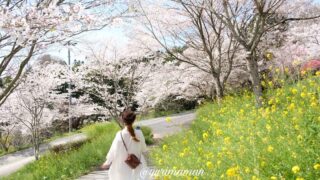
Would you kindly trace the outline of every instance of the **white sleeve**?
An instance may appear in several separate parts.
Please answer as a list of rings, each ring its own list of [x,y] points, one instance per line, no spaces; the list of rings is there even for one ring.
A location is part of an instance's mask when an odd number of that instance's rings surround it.
[[[147,150],[147,146],[145,140],[145,138],[141,130],[139,131],[140,137],[139,141],[140,139],[141,148],[142,152],[146,152]]]
[[[119,133],[118,131],[112,143],[108,153],[106,157],[106,161],[105,164],[109,164],[113,161],[115,157],[115,152],[117,151],[117,147],[118,141]]]

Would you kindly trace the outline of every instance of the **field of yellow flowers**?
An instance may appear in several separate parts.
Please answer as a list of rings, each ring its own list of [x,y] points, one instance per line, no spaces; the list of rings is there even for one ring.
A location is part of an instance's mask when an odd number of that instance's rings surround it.
[[[320,76],[315,76],[290,85],[286,85],[281,88],[269,90],[265,95],[264,107],[258,109],[255,106],[253,94],[247,92],[239,96],[228,96],[219,104],[207,104],[198,109],[197,114],[197,118],[192,125],[190,129],[176,135],[165,138],[160,146],[151,152],[151,157],[157,168],[166,169],[186,170],[203,169],[205,173],[203,176],[195,177],[182,177],[172,176],[159,177],[159,179],[273,179],[294,179],[299,180],[320,179],[320,104]],[[266,84],[272,85],[272,81]]]

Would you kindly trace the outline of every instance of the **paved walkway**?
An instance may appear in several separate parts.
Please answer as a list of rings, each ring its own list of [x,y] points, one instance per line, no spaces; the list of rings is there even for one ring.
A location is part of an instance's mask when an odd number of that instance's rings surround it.
[[[147,120],[137,122],[136,124],[150,127],[153,131],[155,140],[156,139],[160,139],[164,137],[164,136],[171,135],[180,131],[185,127],[189,126],[191,122],[195,119],[195,113],[184,113],[186,114],[182,114],[171,116],[170,116],[171,121],[167,122],[164,117]],[[90,173],[79,178],[78,180],[108,180],[108,171],[94,171]],[[147,163],[150,168],[152,167],[151,162],[150,162],[147,157]],[[152,148],[154,146],[148,146],[148,149]]]
[[[33,148],[29,148],[24,150],[13,153],[0,157],[0,177],[2,176],[6,176],[18,170],[27,164],[35,160],[34,156],[34,152]],[[85,134],[75,134],[77,135],[73,135],[55,140],[51,142],[46,144],[42,144],[40,147],[40,154],[42,154],[46,152],[50,147],[63,144],[74,142],[85,139],[87,138]]]

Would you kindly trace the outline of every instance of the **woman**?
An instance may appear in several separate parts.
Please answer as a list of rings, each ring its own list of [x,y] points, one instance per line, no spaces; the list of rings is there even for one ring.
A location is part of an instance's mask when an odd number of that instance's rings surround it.
[[[125,110],[122,114],[122,119],[125,125],[125,128],[117,132],[106,158],[107,158],[106,162],[100,167],[103,169],[109,169],[109,179],[114,180],[137,180],[144,179],[147,177],[141,177],[140,173],[142,169],[146,168],[146,162],[142,153],[146,152],[146,146],[145,139],[141,130],[137,129],[133,129],[132,125],[134,122],[136,117],[135,113],[130,110]],[[133,170],[128,164],[124,163],[128,156],[128,153],[136,155],[139,159],[141,163]],[[125,145],[128,147],[126,151]]]

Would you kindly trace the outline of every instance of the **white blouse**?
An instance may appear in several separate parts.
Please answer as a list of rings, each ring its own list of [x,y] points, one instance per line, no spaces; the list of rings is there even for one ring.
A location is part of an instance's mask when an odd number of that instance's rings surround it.
[[[107,155],[105,164],[109,164],[112,163],[109,170],[108,174],[110,180],[133,180],[150,179],[147,177],[140,176],[140,171],[147,168],[146,161],[142,153],[147,151],[146,146],[145,139],[141,130],[134,129],[137,139],[139,139],[139,142],[134,141],[126,127],[122,131],[118,131],[113,141],[109,151]],[[128,154],[126,150],[122,141],[120,132],[121,132],[125,143],[128,149],[128,152],[136,155],[140,159],[141,163],[136,169],[132,169],[125,163],[126,157],[127,159]]]

